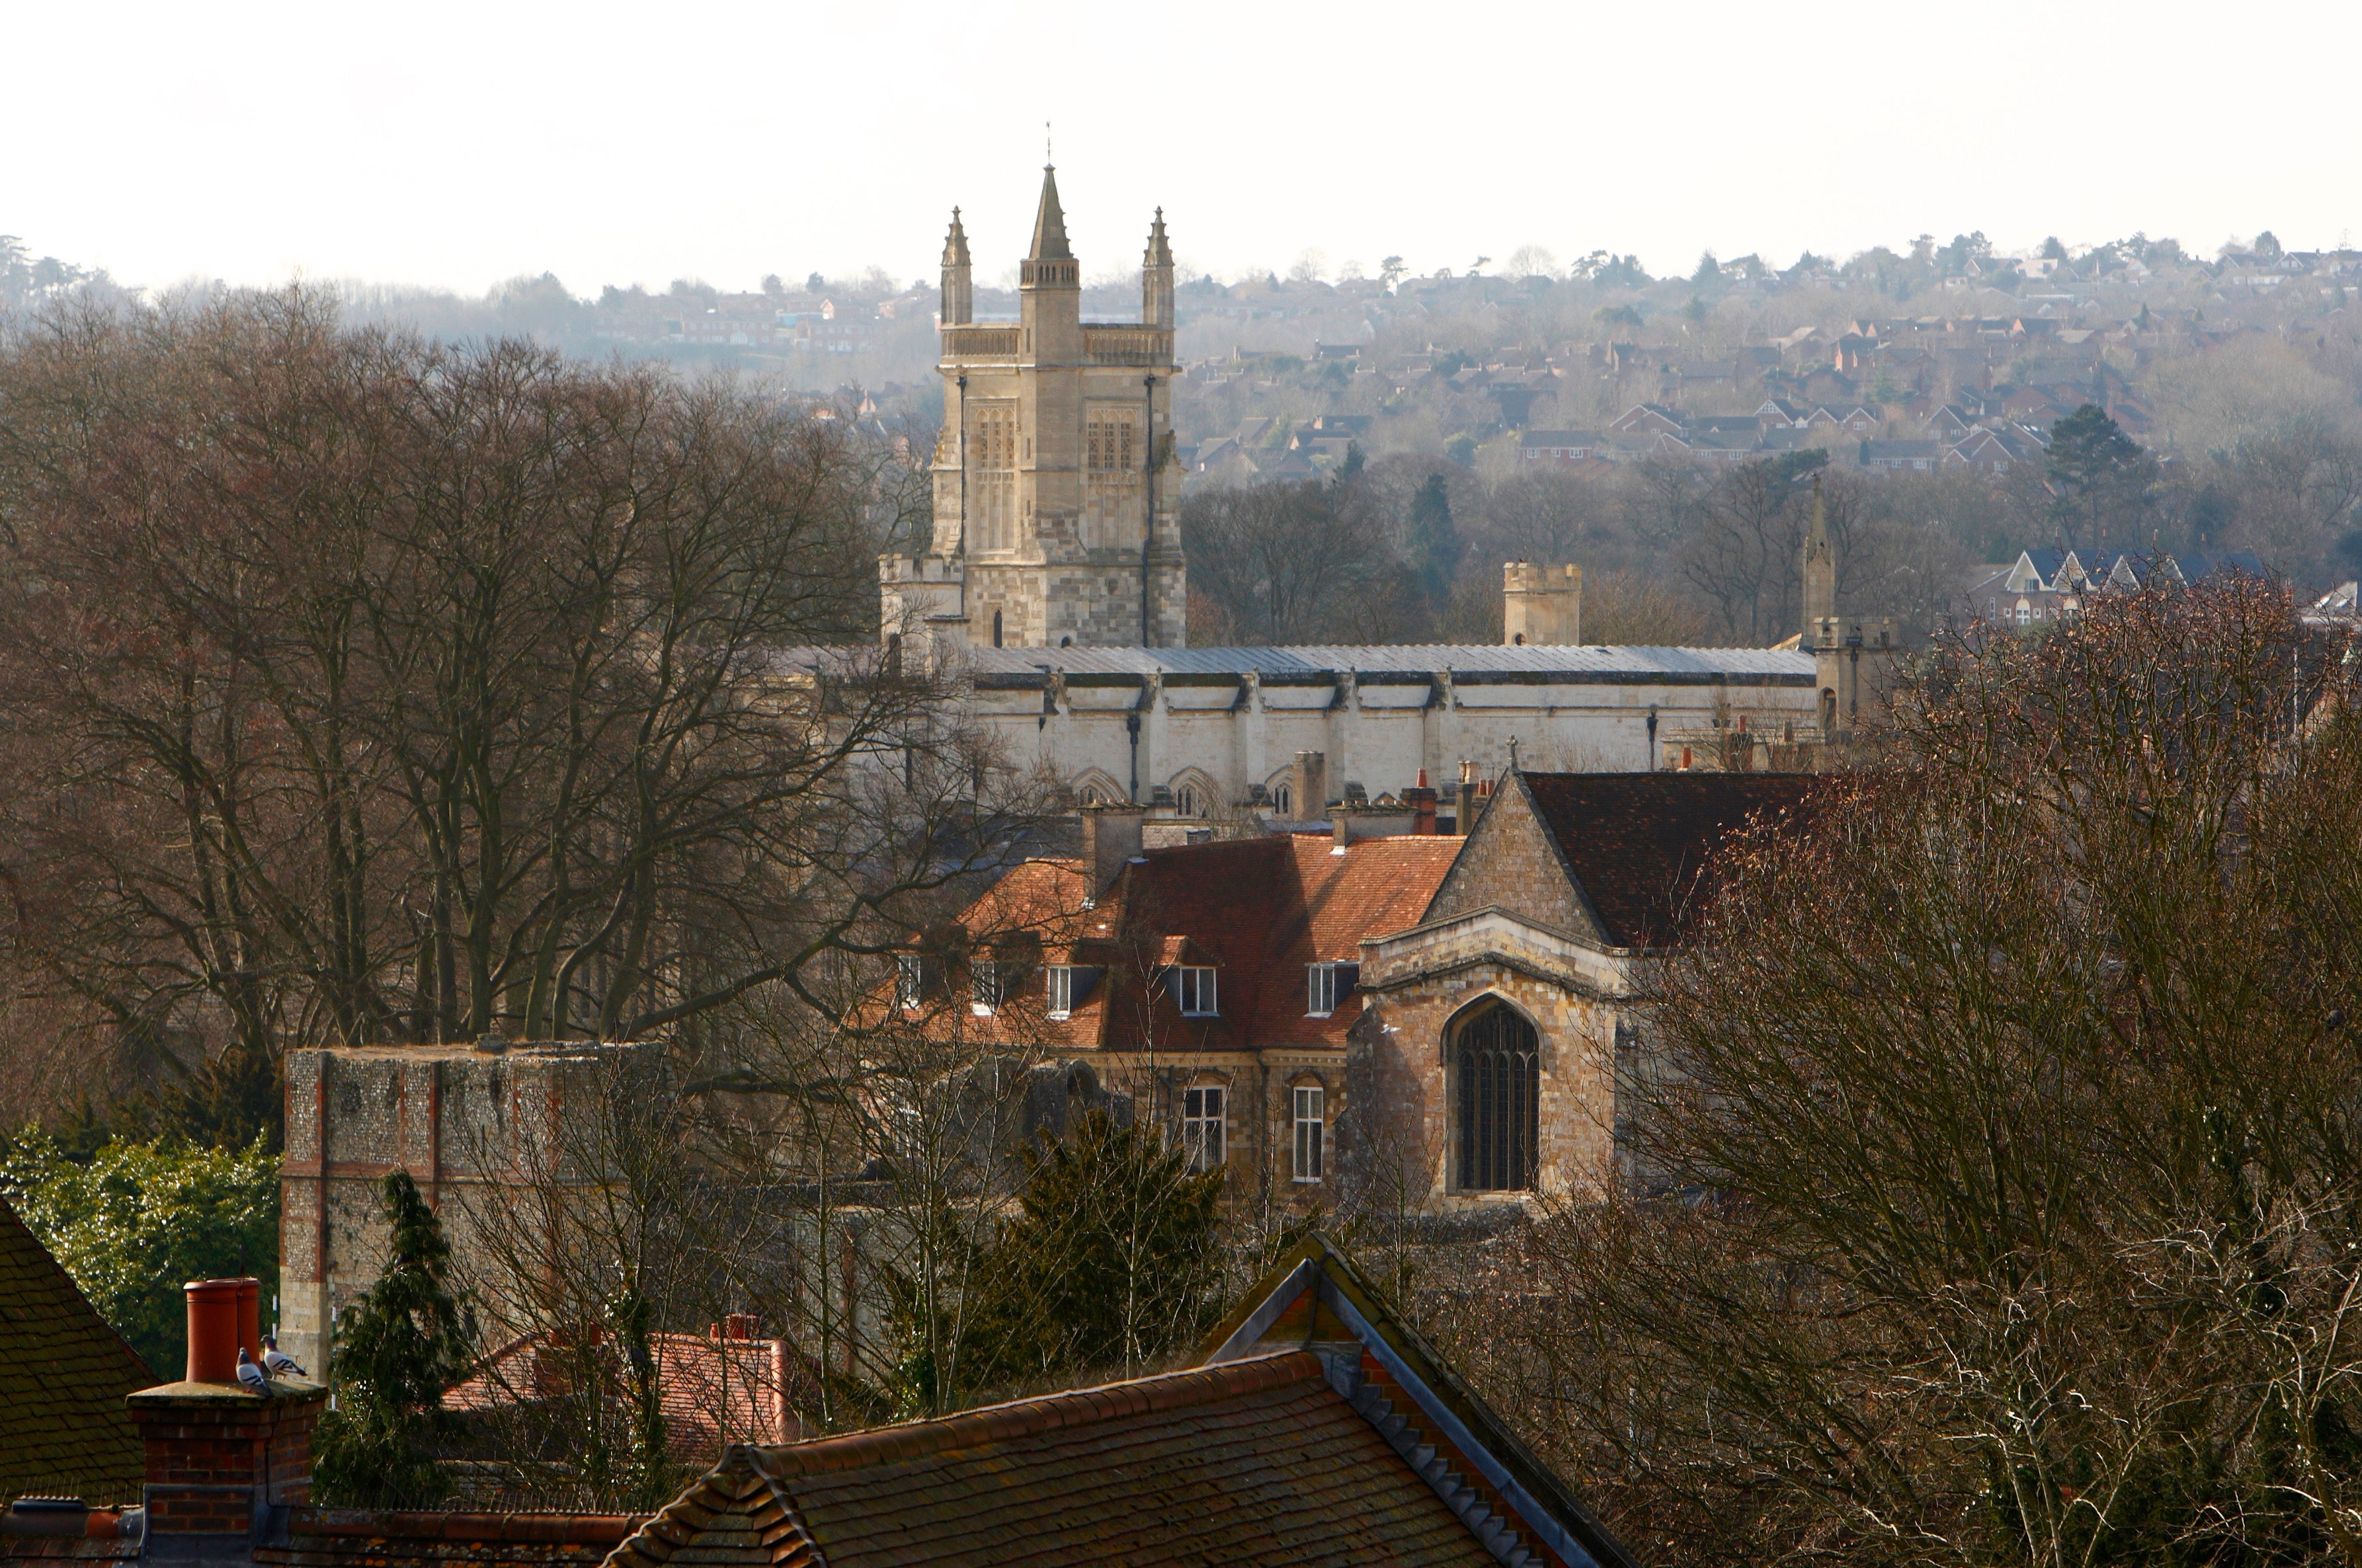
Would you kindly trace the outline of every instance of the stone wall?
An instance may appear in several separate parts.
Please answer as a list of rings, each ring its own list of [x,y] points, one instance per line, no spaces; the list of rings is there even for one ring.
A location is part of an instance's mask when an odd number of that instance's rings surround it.
[[[1430,904],[1427,918],[1436,920],[1470,914],[1488,906],[1501,907],[1537,922],[1600,941],[1603,934],[1569,875],[1547,828],[1536,814],[1529,793],[1512,775],[1480,813],[1474,828]]]

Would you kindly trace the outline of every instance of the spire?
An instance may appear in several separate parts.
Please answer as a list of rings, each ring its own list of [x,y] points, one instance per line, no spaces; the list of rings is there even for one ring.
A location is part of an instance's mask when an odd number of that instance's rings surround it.
[[[971,265],[970,254],[960,215],[960,207],[955,206],[941,263],[944,268],[965,267]]]
[[[1808,646],[1816,635],[1816,621],[1836,616],[1836,574],[1833,542],[1830,535],[1820,475],[1815,474],[1813,509],[1803,552],[1804,635]]]
[[[1043,184],[1028,260],[1070,260],[1074,258],[1069,247],[1054,178],[1054,166],[1045,164]]]
[[[1170,328],[1175,324],[1174,294],[1174,264],[1160,206],[1156,212],[1143,256],[1142,277],[1142,323],[1150,326]]]

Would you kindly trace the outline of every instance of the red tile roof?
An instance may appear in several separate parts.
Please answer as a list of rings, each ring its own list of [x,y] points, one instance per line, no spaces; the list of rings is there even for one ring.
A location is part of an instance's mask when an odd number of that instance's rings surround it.
[[[1362,1004],[1349,995],[1326,1017],[1308,1016],[1307,967],[1316,962],[1358,962],[1360,941],[1416,924],[1463,842],[1456,837],[1408,836],[1360,839],[1338,855],[1330,837],[1306,834],[1147,850],[1088,910],[1080,861],[1034,861],[1021,864],[960,917],[960,942],[975,945],[975,956],[1025,954],[1027,976],[995,1019],[973,1017],[964,980],[955,975],[948,995],[929,1004],[942,1026],[1044,1044],[1053,1050],[1236,1049],[1281,1045],[1342,1046]],[[1045,1018],[1043,980],[1033,962],[1074,964],[1100,971],[1068,1019]],[[1216,967],[1218,1016],[1185,1017],[1162,970],[1176,962]],[[882,992],[872,1015],[887,1011]]]
[[[611,1568],[662,1568],[676,1562],[766,1568],[825,1562],[832,1568],[879,1565],[1182,1563],[1488,1564],[1496,1560],[1425,1478],[1330,1384],[1319,1357],[1299,1352],[1238,1361],[774,1449],[740,1449],[615,1551]]]
[[[1658,948],[1678,940],[1699,902],[1702,874],[1711,872],[1716,852],[1730,834],[1759,815],[1803,827],[1832,795],[1838,782],[1828,775],[1662,772],[1649,773],[1522,773],[1518,776],[1613,945]]]
[[[78,1497],[97,1507],[139,1502],[144,1480],[144,1449],[123,1400],[126,1395],[157,1382],[127,1343],[101,1318],[64,1270],[6,1203],[0,1201],[0,1505],[24,1495]]]

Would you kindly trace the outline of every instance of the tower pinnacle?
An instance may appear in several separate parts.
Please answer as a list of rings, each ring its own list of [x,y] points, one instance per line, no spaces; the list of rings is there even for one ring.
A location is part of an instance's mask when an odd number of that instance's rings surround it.
[[[1044,177],[1031,247],[1027,260],[1072,260],[1073,257],[1068,242],[1054,177],[1054,165],[1044,164]]]

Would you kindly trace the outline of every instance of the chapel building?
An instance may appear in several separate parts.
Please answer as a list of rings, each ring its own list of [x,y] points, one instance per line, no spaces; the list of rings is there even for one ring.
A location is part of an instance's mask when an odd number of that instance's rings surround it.
[[[1081,804],[1128,804],[1177,817],[1322,821],[1330,806],[1396,801],[1429,778],[1496,777],[1512,769],[1603,772],[1805,767],[1854,728],[1898,639],[1893,627],[1838,616],[1826,526],[1808,553],[1806,623],[1798,636],[1773,649],[1590,645],[1582,641],[1579,567],[1544,563],[1504,562],[1502,645],[1192,647],[1172,411],[1175,363],[1175,259],[1160,208],[1147,235],[1138,321],[1088,323],[1054,169],[1045,170],[1013,320],[977,321],[969,240],[955,208],[942,258],[940,365],[946,418],[933,455],[932,530],[922,549],[880,558],[881,632],[889,663],[910,657],[964,675],[966,719],[996,740],[1007,768],[1048,775]],[[1315,800],[1290,786],[1302,756],[1320,758],[1326,792]]]

